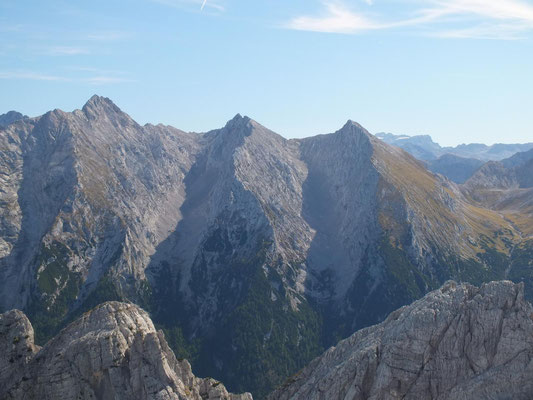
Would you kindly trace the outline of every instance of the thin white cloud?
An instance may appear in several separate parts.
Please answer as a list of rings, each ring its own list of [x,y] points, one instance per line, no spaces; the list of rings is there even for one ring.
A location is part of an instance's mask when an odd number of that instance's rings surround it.
[[[371,16],[365,13],[355,11],[340,1],[322,0],[323,12],[316,16],[305,15],[296,17],[285,24],[285,28],[297,30],[334,33],[353,34],[374,30],[383,30],[410,26],[412,27],[423,26],[431,30],[430,36],[449,38],[511,39],[523,37],[525,32],[533,30],[533,5],[520,0],[424,0],[414,3],[408,0],[402,0],[406,9],[410,11],[411,16],[401,19],[390,20],[385,16],[377,17],[374,12]],[[419,8],[413,8],[412,4],[417,4]]]
[[[0,79],[15,80],[27,80],[50,81],[68,81],[69,79],[65,77],[51,75],[33,72],[20,72],[0,71]]]
[[[326,13],[317,17],[309,16],[302,16],[292,19],[286,26],[291,29],[318,32],[339,33],[355,33],[368,30],[379,29],[379,24],[371,20],[360,14],[353,12],[340,3],[324,3]]]
[[[438,31],[430,35],[439,38],[464,39],[474,39],[497,40],[515,40],[524,39],[527,37],[523,33],[529,29],[523,26],[507,25],[481,25],[473,27],[461,29]]]
[[[475,15],[498,20],[512,20],[533,22],[533,6],[525,2],[516,0],[434,0],[435,8],[444,10],[452,14]]]
[[[118,41],[130,38],[133,34],[131,32],[121,31],[99,31],[97,32],[93,32],[86,35],[85,38],[86,40],[97,41],[105,42]]]
[[[79,55],[88,54],[90,53],[88,49],[82,47],[60,46],[55,46],[45,50],[45,53],[49,55]]]
[[[418,25],[427,23],[448,13],[444,11],[436,9],[419,10],[413,17],[405,19],[393,21],[381,21],[368,17],[361,13],[357,13],[349,9],[343,4],[339,2],[335,2],[323,1],[326,13],[317,17],[304,16],[295,18],[285,26],[290,29],[321,32],[353,34],[371,30],[379,30]]]
[[[83,83],[94,85],[116,84],[117,83],[133,82],[133,80],[118,76],[102,75],[97,75],[85,77],[76,77],[61,75],[52,75],[38,72],[28,71],[0,71],[0,79],[9,80],[21,80],[44,81],[62,82]]]
[[[97,85],[112,84],[119,83],[134,82],[133,80],[119,77],[107,76],[93,76],[95,77],[91,77],[83,79],[83,81],[93,85]]]
[[[117,70],[107,69],[103,69],[90,66],[68,65],[62,67],[65,69],[71,71],[76,71],[83,72],[92,73],[96,75],[108,75],[121,76],[125,75],[125,72]]]
[[[182,9],[188,6],[192,6],[194,5],[199,6],[201,11],[206,7],[221,12],[225,11],[225,7],[217,1],[212,0],[208,1],[200,0],[150,0],[153,2],[174,8],[178,8]]]

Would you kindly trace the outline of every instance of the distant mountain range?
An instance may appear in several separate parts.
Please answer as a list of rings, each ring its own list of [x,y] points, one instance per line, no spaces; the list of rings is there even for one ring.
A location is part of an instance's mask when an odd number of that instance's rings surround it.
[[[464,144],[453,147],[442,147],[433,141],[431,137],[427,135],[407,136],[409,135],[396,135],[389,133],[379,133],[375,136],[388,143],[400,147],[411,154],[418,159],[425,162],[429,170],[443,175],[457,183],[463,183],[474,174],[477,169],[487,161],[500,161],[513,156],[519,152],[526,152],[533,148],[533,143],[517,144],[495,144],[490,146],[475,143],[471,144]]]
[[[177,356],[190,359],[196,375],[217,377],[233,392],[251,391],[257,398],[264,398],[271,390],[327,348],[358,329],[381,321],[393,310],[417,299],[451,279],[477,284],[503,278],[525,283],[525,297],[533,297],[533,272],[529,263],[533,255],[533,213],[525,154],[498,164],[503,167],[460,185],[426,169],[425,164],[403,150],[382,141],[351,120],[334,133],[289,141],[249,118],[236,115],[224,127],[204,133],[189,133],[166,125],[139,125],[108,98],[94,96],[78,111],[53,110],[39,117],[20,119],[0,130],[0,310],[19,308],[27,314],[36,332],[36,342],[41,345],[84,312],[107,300],[131,301],[148,310],[156,325],[162,328]]]
[[[451,154],[460,157],[477,159],[483,161],[498,161],[510,157],[518,152],[523,152],[533,148],[533,142],[521,144],[506,144],[500,143],[488,146],[488,145],[477,143],[463,144],[453,147],[443,147],[433,141],[430,135],[417,135],[413,136],[403,135],[397,135],[389,133],[377,133],[376,136],[387,143],[400,147],[407,151],[420,160],[429,161],[434,160],[446,154]]]

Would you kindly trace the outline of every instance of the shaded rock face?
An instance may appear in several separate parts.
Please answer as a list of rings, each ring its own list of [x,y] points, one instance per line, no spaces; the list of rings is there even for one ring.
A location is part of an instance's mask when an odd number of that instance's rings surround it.
[[[467,284],[459,284],[449,281],[441,289],[430,293],[423,298],[394,312],[381,324],[361,330],[327,351],[290,379],[288,383],[270,396],[270,400],[295,399],[430,399],[529,399],[533,397],[533,383],[530,378],[533,371],[533,307],[524,300],[523,284],[514,284],[508,281],[491,282],[478,288]]]
[[[187,360],[177,360],[161,332],[157,332],[147,314],[135,305],[115,302],[108,302],[85,314],[67,327],[40,350],[33,345],[33,330],[24,314],[17,310],[0,315],[0,347],[9,358],[2,357],[0,367],[0,398],[5,399],[199,399],[252,400],[249,394],[237,395],[229,394],[221,383],[211,379],[201,379],[194,376]]]

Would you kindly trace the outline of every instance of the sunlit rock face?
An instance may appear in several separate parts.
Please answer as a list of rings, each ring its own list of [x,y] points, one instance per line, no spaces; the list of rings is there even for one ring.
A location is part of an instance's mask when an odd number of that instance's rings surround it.
[[[308,400],[329,399],[333,400],[378,399],[527,399],[533,398],[533,383],[530,378],[533,371],[533,306],[524,300],[523,284],[516,285],[507,281],[492,282],[479,287],[449,281],[440,289],[430,293],[420,300],[393,312],[383,323],[361,330],[321,355],[270,396],[270,400],[297,399]]]
[[[212,379],[201,379],[194,376],[187,360],[177,360],[161,332],[156,331],[151,320],[145,312],[135,305],[115,302],[108,302],[85,314],[67,327],[40,349],[33,345],[33,328],[23,313],[16,310],[0,315],[0,346],[3,355],[0,366],[0,398],[5,399],[130,399],[252,400],[249,394],[237,395],[229,394],[221,383]]]

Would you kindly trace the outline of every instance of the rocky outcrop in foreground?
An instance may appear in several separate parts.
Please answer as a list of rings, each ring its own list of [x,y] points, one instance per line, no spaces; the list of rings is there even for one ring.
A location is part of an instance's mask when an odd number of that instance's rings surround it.
[[[221,383],[211,379],[201,379],[193,376],[189,362],[177,360],[161,332],[156,331],[152,322],[146,313],[135,305],[116,302],[108,302],[85,314],[67,327],[41,349],[33,344],[33,329],[28,319],[21,311],[13,310],[0,315],[0,399],[195,399],[252,400],[249,394],[237,395],[229,394]]]
[[[361,330],[324,353],[270,396],[270,400],[295,399],[345,399],[532,399],[533,395],[533,308],[523,297],[523,284],[514,284],[507,281],[491,282],[478,288],[467,284],[460,285],[449,281],[441,289],[430,293],[423,298],[390,314],[383,323]]]

